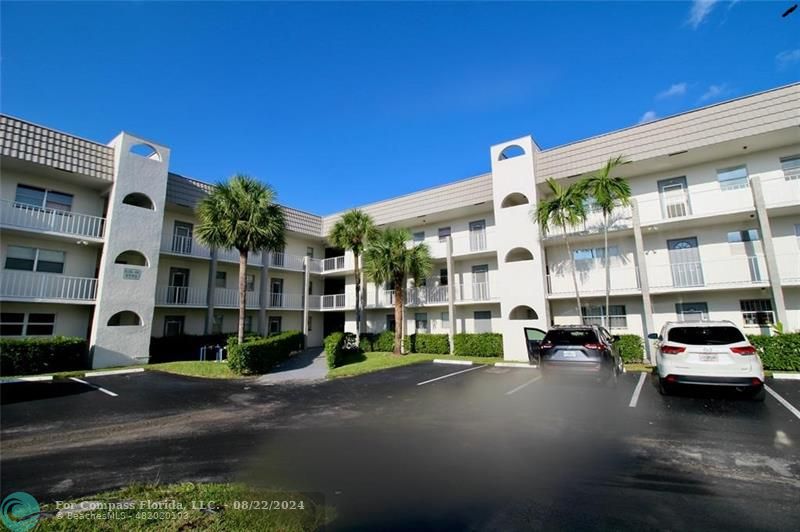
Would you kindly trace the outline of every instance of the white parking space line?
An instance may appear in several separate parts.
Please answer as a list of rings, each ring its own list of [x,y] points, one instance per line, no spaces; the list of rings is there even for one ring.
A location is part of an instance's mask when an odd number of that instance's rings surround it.
[[[778,394],[771,388],[765,384],[764,386],[767,392],[772,396],[780,403],[785,407],[795,416],[800,420],[800,411]]]
[[[143,368],[131,368],[133,369],[112,370],[94,371],[85,373],[85,377],[93,377],[102,376],[119,375],[125,374],[140,373],[146,370]]]
[[[505,395],[510,395],[516,393],[516,392],[521,390],[539,380],[542,378],[541,375],[539,375],[520,385],[505,393]]]
[[[444,375],[439,377],[417,383],[417,387],[423,385],[444,379],[467,372],[472,371],[486,367],[486,365],[481,365],[479,366],[471,367],[471,368]]]
[[[642,389],[648,374],[644,372],[640,376],[639,380],[634,390],[633,394],[629,403],[629,407],[634,408],[637,406],[638,400]]]
[[[86,385],[101,392],[113,397],[117,397],[119,395],[106,389],[93,384],[84,380],[73,377],[70,377],[69,379],[76,382]]]

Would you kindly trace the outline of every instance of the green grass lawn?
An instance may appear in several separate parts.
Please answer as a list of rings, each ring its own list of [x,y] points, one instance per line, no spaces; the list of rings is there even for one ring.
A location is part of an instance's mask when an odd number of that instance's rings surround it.
[[[53,517],[42,518],[35,530],[44,531],[146,531],[154,530],[161,531],[196,530],[213,531],[244,531],[267,530],[300,531],[319,529],[335,517],[334,509],[323,506],[324,502],[299,493],[258,490],[239,484],[201,484],[186,483],[167,485],[137,485],[76,500],[70,502],[93,501],[104,503],[126,503],[137,507],[133,509],[93,510],[83,513],[85,519],[72,519]],[[236,501],[253,501],[278,502],[283,509],[242,509],[235,506]],[[159,502],[166,507],[156,509],[140,508],[141,504]],[[110,512],[115,519],[91,519],[91,514],[96,515]],[[203,511],[201,502],[213,501],[212,511]],[[45,504],[41,510],[48,511],[56,510],[55,504]],[[182,507],[177,509],[165,509],[169,506],[177,507],[178,503]]]
[[[444,355],[416,354],[396,355],[384,352],[372,352],[352,355],[345,365],[329,370],[327,378],[349,377],[386,369],[431,361],[435,359],[466,360],[482,364],[490,364],[503,361],[502,357],[477,357]]]
[[[227,363],[223,362],[205,361],[179,361],[165,363],[149,364],[143,367],[148,370],[162,371],[175,374],[198,377],[218,379],[229,379],[242,378],[242,376],[235,373],[229,368]]]

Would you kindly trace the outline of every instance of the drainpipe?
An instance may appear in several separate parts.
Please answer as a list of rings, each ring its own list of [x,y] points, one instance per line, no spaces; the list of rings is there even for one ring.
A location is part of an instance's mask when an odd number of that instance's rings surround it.
[[[454,354],[455,317],[454,307],[455,293],[454,273],[452,253],[452,237],[448,234],[446,241],[446,260],[448,287],[447,289],[448,297],[448,338],[450,350],[450,355]]]
[[[648,340],[647,335],[655,331],[653,316],[652,300],[650,292],[649,281],[643,243],[637,199],[631,198],[631,209],[635,244],[636,260],[638,271],[639,281],[642,297],[644,320],[644,335],[643,342],[645,346],[647,357],[652,364],[655,364],[655,357],[650,340]]]
[[[775,254],[773,239],[762,190],[760,176],[755,175],[750,178],[750,185],[757,217],[761,234],[761,240],[763,244],[764,253],[770,284],[771,291],[777,320],[783,324],[788,326],[788,318],[783,294],[781,284],[780,275]]]
[[[208,279],[207,284],[207,289],[206,300],[207,310],[204,331],[205,335],[211,334],[213,328],[215,295],[217,264],[217,250],[212,248],[210,251],[210,262]]]
[[[310,297],[309,293],[310,273],[310,257],[305,256],[303,260],[304,273],[303,294],[302,300],[303,302],[303,319],[302,328],[304,339],[304,346],[308,348],[308,340],[309,302]]]

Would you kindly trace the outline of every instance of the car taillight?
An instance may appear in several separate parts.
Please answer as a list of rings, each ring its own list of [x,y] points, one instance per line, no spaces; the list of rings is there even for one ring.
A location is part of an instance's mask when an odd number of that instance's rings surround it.
[[[754,377],[752,378],[751,379],[751,385],[754,386],[759,386],[763,384],[763,380],[762,382],[759,378]]]
[[[602,350],[606,347],[602,344],[598,343],[588,343],[583,345],[583,347],[587,349],[596,350]]]
[[[540,344],[540,348],[543,349],[548,349],[553,347],[553,344],[549,342],[545,342]]]
[[[741,355],[756,355],[756,349],[752,346],[744,346],[742,347],[732,347],[730,348],[733,353]]]
[[[664,354],[678,354],[684,352],[686,348],[684,347],[666,345],[662,345],[660,349],[663,355]]]

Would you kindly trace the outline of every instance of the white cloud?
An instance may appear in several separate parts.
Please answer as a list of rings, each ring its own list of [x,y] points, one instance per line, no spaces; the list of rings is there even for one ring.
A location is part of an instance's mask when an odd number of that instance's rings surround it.
[[[784,69],[795,63],[800,62],[800,49],[795,49],[793,50],[788,50],[781,52],[777,54],[775,59],[777,65],[779,69]]]
[[[700,101],[704,102],[709,100],[718,99],[727,95],[731,92],[729,87],[725,83],[717,85],[710,85],[704,94],[700,97]]]
[[[700,24],[706,19],[713,9],[718,0],[694,0],[692,4],[687,22],[693,29],[697,29]]]
[[[647,110],[641,117],[638,123],[639,124],[650,122],[656,119],[657,117],[656,112],[652,110]]]
[[[685,94],[687,90],[687,83],[682,81],[681,83],[673,84],[667,89],[657,94],[656,97],[658,99],[663,99],[677,96],[681,96]]]

